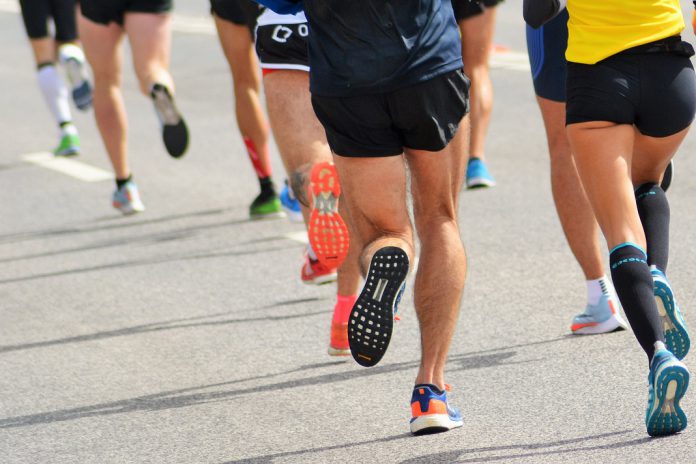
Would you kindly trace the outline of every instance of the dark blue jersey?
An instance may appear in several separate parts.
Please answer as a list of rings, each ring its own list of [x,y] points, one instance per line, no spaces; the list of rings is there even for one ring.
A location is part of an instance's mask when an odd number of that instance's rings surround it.
[[[309,39],[310,87],[314,94],[324,96],[348,96],[387,92],[418,83],[462,67],[460,39],[450,0],[256,0],[279,12],[288,13],[303,7],[308,20],[310,30]]]

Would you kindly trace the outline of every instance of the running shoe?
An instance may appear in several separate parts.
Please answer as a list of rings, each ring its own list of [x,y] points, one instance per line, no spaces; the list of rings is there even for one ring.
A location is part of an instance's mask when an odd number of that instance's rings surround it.
[[[602,295],[597,305],[588,304],[584,312],[574,317],[571,327],[572,334],[585,335],[607,333],[619,330],[623,330],[627,328],[626,322],[622,319],[617,310],[618,306],[618,301],[613,297]]]
[[[301,279],[303,283],[310,285],[322,285],[336,281],[337,277],[336,269],[332,269],[327,267],[319,261],[311,259],[305,252],[305,261],[301,270]]]
[[[286,180],[283,188],[280,194],[280,202],[283,210],[291,222],[296,223],[303,223],[304,221],[299,201],[295,197],[294,193]]]
[[[339,268],[348,253],[349,243],[349,235],[347,227],[338,212],[338,202],[341,191],[338,175],[333,164],[328,162],[316,163],[312,168],[310,176],[309,195],[311,199],[311,210],[308,228],[309,242],[315,252],[318,259],[326,266],[332,268]]]
[[[60,141],[59,145],[55,148],[53,152],[55,156],[64,157],[68,157],[77,155],[80,151],[80,139],[78,135],[74,134],[63,134]]]
[[[686,366],[667,350],[659,350],[653,357],[648,378],[649,388],[649,394],[645,420],[647,431],[650,436],[657,436],[670,435],[683,430],[687,427],[687,418],[679,403],[687,391],[690,375]]]
[[[666,192],[672,183],[674,171],[673,160],[672,162],[671,160],[666,169],[661,182],[661,186],[662,190]]]
[[[348,325],[349,333],[349,342],[352,355],[358,364],[367,367],[376,365],[382,358],[388,348],[393,328],[393,324],[398,302],[403,292],[403,288],[409,269],[409,260],[405,251],[397,247],[385,247],[378,250],[372,258],[367,274],[364,286],[351,312]]]
[[[445,392],[435,386],[430,384],[418,384],[414,388],[411,400],[412,417],[410,421],[410,432],[416,435],[444,432],[463,425],[463,420],[459,410],[449,405],[447,397],[448,385]]]
[[[158,117],[162,126],[163,141],[168,152],[173,158],[178,158],[184,155],[188,146],[189,138],[188,128],[182,116],[176,106],[172,95],[168,88],[161,84],[157,83],[152,86],[151,94]]]
[[[481,159],[473,157],[469,159],[467,167],[466,178],[466,184],[468,189],[485,188],[492,187],[496,185],[495,181],[491,174],[490,174],[486,165]]]
[[[89,81],[89,77],[86,70],[84,54],[80,48],[73,44],[64,44],[59,49],[60,58],[66,69],[66,73],[72,89],[72,97],[76,107],[80,110],[85,111],[92,106],[92,87]]]
[[[680,360],[684,358],[688,352],[690,347],[690,339],[684,319],[674,297],[672,289],[664,273],[653,266],[651,269],[653,280],[654,294],[658,310],[663,322],[665,341],[668,349]]]
[[[115,191],[113,195],[113,199],[112,203],[113,207],[119,210],[125,215],[129,215],[144,211],[145,208],[141,200],[137,186],[133,181],[128,181]]]
[[[281,206],[281,203],[278,197],[274,191],[270,191],[268,192],[261,192],[253,201],[249,208],[249,212],[251,219],[264,219],[280,217],[284,216]]]

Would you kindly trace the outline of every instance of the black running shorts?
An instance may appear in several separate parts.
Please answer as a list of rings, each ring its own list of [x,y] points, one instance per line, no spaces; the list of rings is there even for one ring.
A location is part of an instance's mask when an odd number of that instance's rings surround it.
[[[591,121],[608,121],[620,124],[633,124],[644,135],[654,137],[665,137],[676,133],[686,128],[692,123],[696,109],[696,79],[691,61],[688,56],[666,51],[655,53],[636,53],[629,50],[612,56],[593,65],[568,62],[567,83],[566,125]]]
[[[79,0],[82,14],[88,19],[95,23],[104,24],[115,22],[122,25],[125,13],[144,13],[161,14],[170,12],[173,5],[173,0]]]
[[[491,8],[496,6],[504,0],[451,0],[456,20],[460,21],[483,13],[486,8]]]
[[[28,37],[32,39],[39,39],[49,37],[48,21],[52,18],[55,26],[55,40],[63,42],[68,42],[76,40],[78,36],[75,17],[76,11],[76,4],[75,0],[20,0],[22,15]]]
[[[211,8],[211,13],[220,18],[238,25],[248,27],[253,40],[256,20],[261,10],[259,4],[249,0],[210,0]]]
[[[461,70],[455,70],[417,84],[386,93],[348,97],[328,97],[312,95],[312,102],[316,115],[324,127],[330,147],[336,155],[353,157],[381,157],[401,155],[405,148],[435,151],[443,150],[454,136],[463,117],[468,113],[470,81]]]
[[[309,71],[307,36],[309,31],[307,23],[299,23],[297,24],[275,24],[259,25],[256,30],[256,49],[260,64],[262,69],[267,70],[277,69]]]

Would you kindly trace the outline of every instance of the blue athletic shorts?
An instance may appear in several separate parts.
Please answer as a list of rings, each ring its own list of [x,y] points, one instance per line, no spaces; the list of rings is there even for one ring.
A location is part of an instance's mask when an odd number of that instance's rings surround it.
[[[533,80],[536,95],[543,98],[559,102],[566,102],[566,65],[565,52],[567,47],[568,35],[567,23],[568,19],[568,11],[564,9],[561,13],[548,23],[538,29],[534,29],[527,25],[526,30],[527,45]]]

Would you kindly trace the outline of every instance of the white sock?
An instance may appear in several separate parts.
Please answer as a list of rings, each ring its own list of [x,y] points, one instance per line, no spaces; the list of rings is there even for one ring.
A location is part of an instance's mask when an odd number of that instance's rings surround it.
[[[586,281],[587,287],[587,294],[588,304],[593,305],[597,305],[601,297],[604,295],[611,298],[614,293],[614,289],[612,284],[605,274],[602,278]]]
[[[58,125],[72,120],[68,99],[68,93],[63,81],[53,64],[41,66],[38,70],[37,74],[39,85],[47,105]]]

